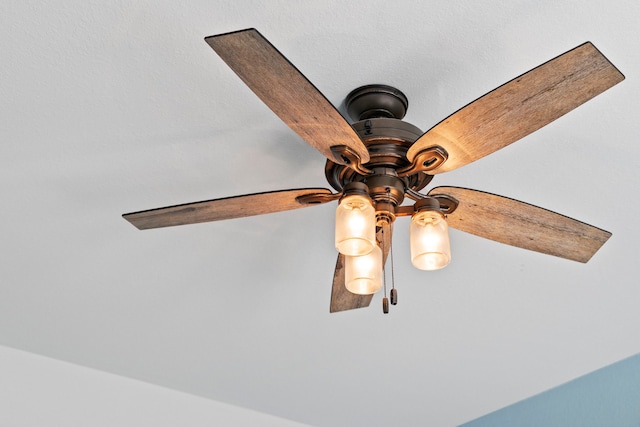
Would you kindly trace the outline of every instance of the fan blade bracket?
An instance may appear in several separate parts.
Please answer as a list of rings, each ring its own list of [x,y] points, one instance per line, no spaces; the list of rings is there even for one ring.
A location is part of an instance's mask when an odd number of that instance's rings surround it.
[[[333,201],[339,199],[342,195],[342,193],[329,194],[321,193],[311,194],[302,195],[296,198],[296,202],[302,205],[310,205],[321,204]]]
[[[365,167],[362,162],[361,157],[352,148],[345,145],[330,146],[331,153],[333,154],[333,161],[339,164],[345,165],[351,168],[356,172],[361,175],[370,175],[374,172]]]
[[[398,170],[397,173],[399,177],[403,177],[415,174],[421,172],[427,172],[435,170],[445,163],[448,158],[448,154],[446,150],[440,146],[434,145],[421,150],[414,155],[410,165]]]
[[[416,201],[428,197],[436,199],[440,205],[440,210],[445,216],[453,213],[459,207],[459,201],[450,195],[442,194],[431,194],[428,196],[423,195],[414,191],[407,190],[407,195],[412,199]],[[414,213],[414,207],[411,205],[397,206],[395,214],[398,217],[412,216]]]
[[[440,210],[445,216],[451,214],[456,210],[459,205],[458,200],[449,195],[443,194],[437,194],[428,196],[435,198],[439,202],[440,206]]]

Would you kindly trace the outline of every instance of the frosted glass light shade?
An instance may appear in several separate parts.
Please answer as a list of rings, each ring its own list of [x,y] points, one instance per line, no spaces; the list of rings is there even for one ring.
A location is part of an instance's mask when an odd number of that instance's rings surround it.
[[[411,256],[412,264],[417,268],[423,270],[438,270],[448,265],[451,258],[448,228],[444,215],[437,211],[426,210],[414,214],[412,218],[410,229],[410,238]]]
[[[348,291],[355,294],[366,295],[372,294],[378,291],[382,286],[383,275],[382,260],[382,251],[376,244],[371,252],[366,255],[353,257],[349,256],[345,257],[345,285]]]
[[[376,223],[375,212],[371,200],[366,196],[358,194],[348,195],[342,198],[336,211],[335,245],[337,250],[342,254],[348,256],[361,256],[370,253],[376,245],[375,240]]]

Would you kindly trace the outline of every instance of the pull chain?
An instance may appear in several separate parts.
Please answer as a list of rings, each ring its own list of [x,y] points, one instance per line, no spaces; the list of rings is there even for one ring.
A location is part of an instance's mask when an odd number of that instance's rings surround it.
[[[389,244],[389,254],[391,257],[391,279],[392,283],[391,296],[391,304],[397,304],[397,292],[395,289],[395,283],[393,265],[393,257],[391,236],[390,235]],[[387,298],[386,281],[386,261],[383,265],[383,284],[384,288],[383,309],[383,313],[387,314],[389,311],[389,299]],[[383,259],[385,259],[385,227],[389,227],[390,231],[392,226],[392,222],[387,218],[386,223],[382,227],[381,231],[382,239]],[[391,195],[390,188],[386,187],[387,202],[391,206]]]
[[[390,292],[390,301],[392,305],[396,305],[397,303],[397,291],[395,288],[394,266],[393,253],[393,246],[390,242],[390,249],[389,247],[390,253],[389,251],[391,266],[391,280],[392,288]]]
[[[390,249],[389,256],[390,254],[391,268],[391,277],[392,287],[390,296],[391,298],[391,304],[396,306],[397,302],[397,291],[395,288],[394,266],[393,251],[393,245],[390,238],[389,251]],[[390,201],[391,196],[390,195],[390,191],[388,187],[387,190],[387,195]]]
[[[383,263],[383,292],[384,296],[382,301],[383,305],[383,313],[388,315],[389,309],[389,299],[387,298],[386,275],[386,270],[385,263]],[[381,230],[381,243],[383,255],[384,260],[385,243],[384,226],[382,226],[380,232]]]

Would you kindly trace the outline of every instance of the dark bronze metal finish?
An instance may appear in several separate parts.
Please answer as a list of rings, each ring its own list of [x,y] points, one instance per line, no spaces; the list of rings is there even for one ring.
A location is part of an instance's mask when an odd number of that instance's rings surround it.
[[[401,205],[404,199],[405,190],[406,186],[404,181],[396,176],[395,170],[390,168],[375,168],[372,175],[365,178],[364,181],[367,185],[369,189],[369,195],[373,201],[376,213],[377,223],[379,226],[392,223],[395,219],[395,212],[397,207]]]
[[[330,198],[339,198],[344,189],[354,183],[364,183],[369,189],[369,195],[373,201],[377,214],[378,225],[392,223],[397,216],[411,216],[414,212],[413,206],[401,206],[406,195],[418,202],[427,197],[419,193],[434,177],[426,173],[435,169],[447,160],[448,154],[442,147],[435,146],[424,149],[414,156],[414,162],[407,160],[407,151],[423,133],[419,128],[402,120],[408,106],[408,100],[402,92],[390,86],[378,85],[370,85],[358,88],[351,92],[346,99],[347,111],[352,118],[357,120],[352,126],[367,148],[370,158],[369,162],[362,164],[359,157],[346,146],[336,146],[331,148],[336,158],[344,160],[342,164],[328,160],[325,167],[325,174],[329,183],[338,193],[334,195],[311,195],[300,198],[299,203],[319,203]],[[457,206],[457,201],[446,198],[438,197],[433,199],[435,203],[442,202],[441,210],[445,215],[452,212]]]
[[[405,185],[404,181],[396,176],[395,170],[388,168],[375,168],[373,174],[364,178],[363,182],[368,186],[371,199],[375,202],[389,202],[394,205],[399,206],[404,201]]]
[[[422,150],[415,155],[413,163],[406,167],[397,171],[398,175],[403,176],[408,175],[412,175],[419,172],[427,172],[435,169],[447,160],[448,156],[447,152],[439,146],[433,146]]]
[[[368,196],[369,194],[369,189],[367,185],[365,183],[361,182],[352,182],[345,186],[344,191],[343,190],[344,195],[353,194],[358,194]]]
[[[296,200],[299,203],[303,205],[307,205],[320,204],[333,201],[338,199],[341,197],[341,193],[329,194],[325,194],[320,193],[316,194],[310,194],[297,197]]]
[[[353,90],[346,98],[346,105],[349,116],[356,121],[381,117],[401,119],[405,116],[408,105],[408,99],[401,91],[393,87],[385,85],[366,85]]]
[[[400,119],[405,115],[408,104],[406,97],[398,89],[381,85],[362,86],[347,95],[346,103],[348,112],[351,117],[358,120],[351,125],[365,145],[369,154],[369,162],[362,164],[359,156],[346,146],[335,146],[330,148],[336,159],[342,159],[341,164],[328,160],[325,167],[325,175],[329,183],[338,193],[334,195],[312,195],[301,197],[298,201],[302,203],[320,203],[330,198],[338,198],[356,183],[368,187],[368,193],[375,205],[377,226],[387,225],[395,221],[396,216],[411,216],[414,212],[413,206],[401,206],[406,196],[418,201],[428,197],[419,193],[434,177],[426,172],[434,170],[447,160],[449,154],[439,146],[428,147],[420,151],[411,163],[407,158],[407,151],[423,133],[419,128]],[[449,200],[444,200],[442,212],[447,214],[458,205]],[[441,200],[433,198],[435,204]]]
[[[438,211],[445,215],[453,213],[459,205],[458,201],[452,197],[447,195],[434,195],[432,196],[423,196],[417,200],[413,207],[414,212],[418,212],[422,210],[431,210]]]
[[[430,196],[438,201],[440,206],[440,210],[445,216],[454,212],[459,204],[458,200],[450,196],[446,195],[434,195]]]
[[[340,145],[329,147],[332,153],[336,159],[340,159],[344,162],[340,166],[345,166],[351,169],[355,172],[361,175],[367,175],[371,173],[371,171],[362,165],[360,157],[350,148],[348,146]]]
[[[423,195],[413,192],[408,192],[405,194],[412,199],[418,201],[427,198],[435,199],[439,205],[439,209],[445,216],[452,213],[457,209],[459,202],[453,197],[446,195],[437,195],[429,196]],[[413,206],[405,205],[407,206],[401,206],[396,208],[395,214],[397,217],[404,216],[412,216],[415,212],[415,205]]]
[[[401,206],[397,208],[395,213],[397,218],[398,217],[402,217],[411,216],[414,214],[414,209],[412,205],[404,205],[406,206]]]
[[[336,146],[331,149],[336,159],[342,159],[340,164],[328,159],[325,169],[325,174],[328,181],[335,190],[342,192],[353,183],[360,182],[367,185],[376,211],[378,225],[393,223],[397,215],[406,216],[414,214],[401,206],[406,194],[417,200],[425,198],[417,192],[425,187],[434,177],[426,172],[434,170],[447,160],[449,154],[439,146],[428,147],[420,151],[411,163],[407,158],[407,151],[423,133],[418,127],[402,121],[408,106],[408,100],[402,92],[392,87],[383,85],[369,85],[355,89],[346,98],[347,113],[356,121],[352,126],[366,147],[369,154],[369,162],[362,164],[359,157],[347,146]],[[305,197],[305,202],[319,202],[311,197]],[[321,197],[326,200],[327,195]]]
[[[424,198],[417,201],[414,205],[414,211],[419,212],[424,210],[433,211],[440,211],[440,203],[436,198],[428,196]]]
[[[332,187],[338,191],[342,191],[343,187],[350,182],[362,180],[372,172],[364,173],[365,170],[373,170],[377,168],[386,168],[405,171],[402,175],[406,187],[417,191],[425,187],[434,176],[426,174],[423,167],[414,167],[406,158],[407,151],[413,143],[423,132],[413,125],[398,119],[388,118],[373,118],[357,122],[352,125],[369,151],[370,161],[363,165],[358,165],[354,158],[349,158],[350,153],[346,149],[343,153],[352,164],[338,164],[328,160],[325,167],[325,176]],[[431,159],[435,158],[437,160],[431,163],[431,168],[438,166],[441,162],[438,158],[446,159],[446,154],[439,151],[434,148],[431,152]],[[416,159],[426,162],[425,158],[417,156]]]

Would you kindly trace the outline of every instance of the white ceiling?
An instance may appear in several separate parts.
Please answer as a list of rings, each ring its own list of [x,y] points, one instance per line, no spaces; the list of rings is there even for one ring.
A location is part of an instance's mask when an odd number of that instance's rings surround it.
[[[491,2],[285,1],[80,1],[11,1],[0,4],[0,176],[1,184],[0,344],[87,366],[313,425],[457,425],[640,351],[637,267],[638,226],[637,172],[640,161],[638,102],[640,95],[639,3],[635,1],[495,1]],[[430,273],[413,269],[408,258],[408,221],[399,219],[394,240],[395,277],[400,301],[385,317],[377,294],[370,308],[329,315],[330,289],[336,255],[332,243],[334,204],[266,216],[140,232],[120,217],[121,213],[239,194],[302,187],[326,187],[323,157],[283,124],[206,45],[204,36],[255,26],[337,106],[349,91],[363,84],[384,83],[399,87],[410,99],[406,120],[425,130],[470,101],[514,77],[590,39],[627,77],[625,81],[532,135],[480,161],[435,178],[433,185],[458,185],[496,193],[545,207],[611,231],[613,236],[587,265],[522,250],[452,231],[453,262],[447,269]]]

